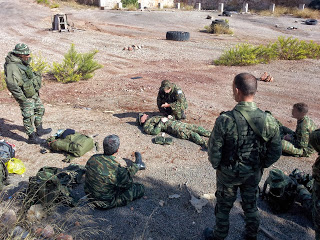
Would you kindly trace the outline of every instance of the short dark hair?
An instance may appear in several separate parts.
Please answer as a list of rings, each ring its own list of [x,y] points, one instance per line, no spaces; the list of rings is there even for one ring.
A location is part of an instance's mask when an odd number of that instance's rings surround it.
[[[234,83],[236,88],[240,90],[244,96],[255,95],[255,94],[257,90],[257,79],[252,74],[248,73],[241,73],[237,75],[236,75],[234,79]]]
[[[103,142],[104,154],[110,156],[108,155],[112,155],[118,151],[120,144],[120,140],[118,136],[116,135],[110,135],[106,137],[105,138]]]
[[[293,105],[293,108],[297,109],[300,113],[306,114],[308,111],[308,105],[306,103],[300,102],[301,103],[297,103]]]

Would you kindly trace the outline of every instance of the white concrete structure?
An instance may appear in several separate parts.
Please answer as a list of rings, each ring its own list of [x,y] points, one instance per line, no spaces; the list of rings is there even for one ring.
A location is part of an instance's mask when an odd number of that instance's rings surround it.
[[[177,9],[180,9],[180,3],[177,3],[176,6]]]
[[[269,8],[269,9],[273,14],[275,10],[275,4],[271,4]]]
[[[196,3],[195,7],[197,11],[198,10],[201,10],[201,3]]]
[[[117,8],[120,9],[122,9],[122,2],[118,2],[117,4]]]
[[[299,4],[299,10],[304,10],[305,6],[305,4]]]
[[[244,2],[243,5],[242,11],[245,13],[248,13],[248,3]]]
[[[163,3],[161,2],[158,3],[158,8],[161,9],[163,9]]]
[[[224,10],[224,3],[219,3],[218,10],[218,12],[222,13]]]

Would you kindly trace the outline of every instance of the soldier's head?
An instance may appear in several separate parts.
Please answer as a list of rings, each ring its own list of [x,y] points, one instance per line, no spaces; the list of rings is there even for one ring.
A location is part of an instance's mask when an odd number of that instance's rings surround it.
[[[172,89],[172,85],[170,81],[168,80],[163,80],[161,83],[161,87],[163,88],[165,93],[170,93],[170,92]]]
[[[116,135],[110,135],[106,137],[105,138],[103,142],[104,154],[109,156],[114,154],[117,153],[120,145],[120,140],[118,136]]]
[[[18,43],[12,51],[16,56],[22,59],[22,60],[27,62],[30,57],[30,51],[29,47],[26,44],[22,43]]]
[[[310,134],[310,137],[309,142],[314,149],[320,154],[320,129],[318,129],[314,131]]]
[[[144,113],[139,113],[137,120],[137,122],[139,125],[143,125],[148,118],[150,116]]]
[[[303,118],[308,112],[308,105],[302,102],[298,103],[297,103],[293,105],[292,112],[292,117],[298,119],[298,120]]]
[[[253,101],[253,98],[257,90],[257,79],[252,74],[248,73],[241,73],[237,75],[236,75],[233,82],[233,92],[234,98],[237,102],[244,101]]]

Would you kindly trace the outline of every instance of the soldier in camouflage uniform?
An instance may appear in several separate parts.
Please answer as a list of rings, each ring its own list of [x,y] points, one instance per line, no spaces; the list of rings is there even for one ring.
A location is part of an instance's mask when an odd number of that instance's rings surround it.
[[[162,81],[161,86],[158,93],[157,100],[157,104],[160,112],[165,114],[166,115],[171,115],[176,119],[184,119],[186,118],[185,113],[185,111],[188,107],[186,99],[183,92],[179,87],[167,80],[163,80],[165,81]]]
[[[313,205],[312,213],[316,234],[316,240],[320,240],[320,129],[319,129],[310,134],[310,143],[318,153],[318,157],[312,167],[312,173],[314,180],[312,193]]]
[[[108,209],[125,205],[134,200],[140,198],[144,195],[144,186],[138,183],[134,183],[132,178],[138,170],[144,169],[142,160],[137,157],[136,162],[132,164],[132,166],[125,168],[120,166],[120,165],[115,159],[115,155],[118,151],[120,144],[119,136],[111,135],[105,138],[103,142],[104,154],[98,154],[94,155],[87,161],[86,166],[85,184],[84,188],[86,193],[96,207],[104,209]]]
[[[217,189],[215,194],[216,198],[215,214],[216,218],[216,224],[214,229],[208,228],[204,230],[205,239],[209,240],[221,240],[227,237],[229,229],[229,213],[237,197],[237,191],[239,187],[242,200],[242,207],[244,211],[245,219],[245,226],[244,239],[257,239],[257,234],[259,226],[259,218],[257,206],[257,201],[258,185],[261,179],[263,169],[268,167],[279,159],[281,155],[281,140],[279,132],[279,127],[275,119],[269,114],[260,110],[253,101],[257,88],[257,80],[252,74],[246,73],[241,73],[234,78],[233,87],[234,99],[238,103],[232,111],[224,112],[217,118],[209,140],[208,152],[209,160],[216,171]]]
[[[179,138],[189,140],[205,148],[207,147],[207,141],[202,138],[201,136],[209,137],[211,132],[203,128],[203,127],[192,124],[184,123],[180,121],[165,117],[161,116],[156,116],[149,118],[148,114],[139,114],[138,121],[143,127],[144,132],[151,135],[156,135],[161,132],[165,132],[173,135]]]
[[[41,74],[33,71],[33,70],[30,66],[30,50],[26,44],[21,43],[16,45],[13,51],[9,52],[5,60],[4,69],[7,87],[19,105],[22,113],[24,126],[26,133],[29,137],[28,142],[34,144],[39,144],[43,141],[38,136],[44,135],[50,133],[52,129],[42,129],[42,120],[45,110],[40,98],[39,93],[41,86]],[[34,124],[36,128],[36,133],[34,130]]]
[[[292,117],[297,119],[297,124],[295,132],[285,126],[281,126],[281,131],[283,135],[282,146],[282,152],[295,156],[302,157],[308,157],[315,151],[309,143],[309,139],[310,133],[316,129],[315,123],[307,116],[308,108],[307,104],[303,103],[297,103],[293,105],[292,113]]]

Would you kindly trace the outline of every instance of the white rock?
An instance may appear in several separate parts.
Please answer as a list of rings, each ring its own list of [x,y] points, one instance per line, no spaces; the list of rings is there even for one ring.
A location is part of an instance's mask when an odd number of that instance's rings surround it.
[[[46,213],[45,213],[43,208],[41,204],[35,204],[37,205],[32,205],[28,211],[27,214],[27,219],[32,222],[39,221],[43,218],[46,217]]]

